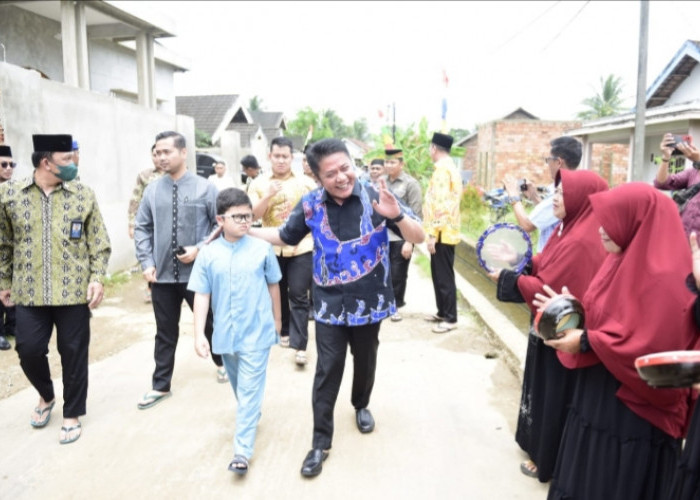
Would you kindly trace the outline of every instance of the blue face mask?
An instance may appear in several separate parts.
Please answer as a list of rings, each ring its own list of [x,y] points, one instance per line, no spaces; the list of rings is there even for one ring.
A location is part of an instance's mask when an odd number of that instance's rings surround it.
[[[56,165],[59,171],[58,173],[54,173],[54,175],[63,181],[72,181],[76,177],[78,172],[78,168],[73,161],[69,164],[64,166]]]

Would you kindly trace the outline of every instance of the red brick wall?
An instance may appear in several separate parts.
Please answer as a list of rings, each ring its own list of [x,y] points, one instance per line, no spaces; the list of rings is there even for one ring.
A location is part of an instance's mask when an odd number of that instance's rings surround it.
[[[629,146],[626,144],[605,144],[599,143],[592,146],[590,169],[596,172],[608,182],[613,187],[626,182],[629,158]]]
[[[565,131],[580,127],[580,121],[503,120],[486,123],[478,127],[478,135],[466,144],[466,153],[463,160],[463,169],[474,171],[472,183],[485,189],[501,186],[502,179],[509,173],[519,179],[525,178],[537,185],[546,185],[552,182],[548,169],[543,160],[550,152],[549,142],[554,138],[565,135]],[[595,144],[592,149],[592,168],[613,185],[626,182],[628,146],[617,144],[610,145]]]

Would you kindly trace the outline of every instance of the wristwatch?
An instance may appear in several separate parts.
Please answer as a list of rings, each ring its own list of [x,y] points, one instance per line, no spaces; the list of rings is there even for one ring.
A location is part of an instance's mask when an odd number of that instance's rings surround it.
[[[397,223],[401,221],[405,216],[405,215],[402,211],[398,216],[389,220],[393,223]]]
[[[520,195],[515,195],[517,196],[508,197],[508,201],[511,205],[522,200]]]

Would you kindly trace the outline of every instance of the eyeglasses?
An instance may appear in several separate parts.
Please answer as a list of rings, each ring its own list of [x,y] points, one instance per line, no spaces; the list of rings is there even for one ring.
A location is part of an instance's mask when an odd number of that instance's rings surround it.
[[[554,156],[551,156],[543,158],[545,164],[547,164],[551,161],[558,159],[558,157]]]
[[[3,168],[15,168],[17,165],[17,163],[15,162],[0,162],[0,166]]]
[[[253,218],[253,214],[248,213],[250,214],[225,214],[220,217],[225,218],[223,219],[229,218],[235,222],[240,224],[252,222]]]

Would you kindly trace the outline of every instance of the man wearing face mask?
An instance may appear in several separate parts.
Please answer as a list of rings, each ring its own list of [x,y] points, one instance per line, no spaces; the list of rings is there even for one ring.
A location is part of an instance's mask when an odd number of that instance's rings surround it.
[[[88,351],[90,336],[90,309],[97,307],[103,298],[103,282],[111,250],[109,237],[92,189],[75,179],[77,173],[70,135],[34,135],[32,160],[34,171],[32,176],[21,180],[11,180],[0,185],[0,299],[6,307],[16,303],[16,348],[23,371],[41,397],[30,417],[30,425],[35,428],[46,427],[56,400],[47,357],[49,342],[54,326],[63,370],[63,420],[59,441],[63,445],[76,441],[81,435],[80,417],[85,415],[88,380]]]

